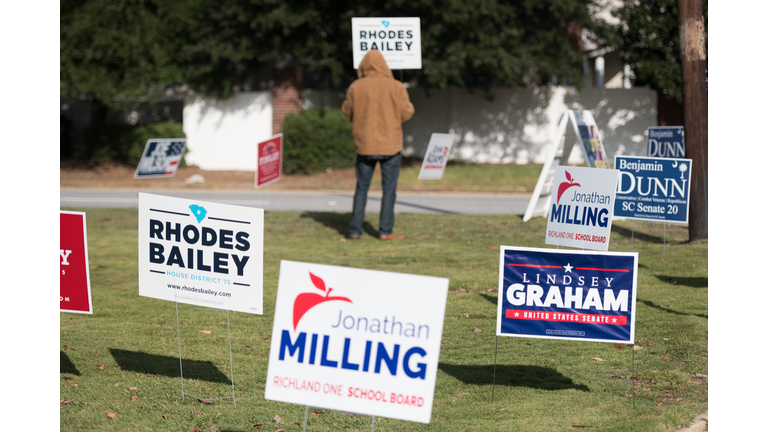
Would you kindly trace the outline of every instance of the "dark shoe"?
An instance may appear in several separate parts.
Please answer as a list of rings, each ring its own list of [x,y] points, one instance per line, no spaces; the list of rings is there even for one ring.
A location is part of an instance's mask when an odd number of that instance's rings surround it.
[[[396,240],[405,239],[406,236],[404,235],[398,235],[394,233],[392,233],[392,234],[380,236],[380,240]]]

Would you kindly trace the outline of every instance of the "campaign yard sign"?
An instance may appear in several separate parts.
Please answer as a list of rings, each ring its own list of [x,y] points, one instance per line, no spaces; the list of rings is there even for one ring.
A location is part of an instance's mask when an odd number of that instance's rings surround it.
[[[262,284],[263,264],[263,209],[251,208],[139,193],[139,295],[153,298],[221,309],[258,314],[263,314]]]
[[[613,169],[600,169],[566,166],[558,166],[555,171],[551,207],[548,218],[545,244],[565,246],[604,251],[608,250],[618,175],[618,171]]]
[[[353,68],[357,69],[364,56],[371,50],[379,50],[391,70],[402,69],[422,69],[421,44],[420,17],[399,17],[397,18],[352,18]]]
[[[86,215],[82,212],[60,211],[60,312],[67,312],[89,314],[93,313],[91,297],[87,246],[86,223]]]
[[[425,155],[418,178],[420,180],[441,180],[448,161],[448,157],[454,141],[454,134],[432,133]]]
[[[134,175],[135,179],[144,178],[174,177],[174,176],[181,161],[186,143],[186,138],[176,138],[172,139],[149,139],[146,144],[136,171]]]
[[[449,279],[288,261],[284,259],[281,263],[265,394],[265,399],[425,423],[430,422]]]
[[[255,187],[258,188],[280,180],[282,173],[283,151],[283,133],[274,136],[267,140],[257,144],[257,166],[255,178]]]
[[[497,310],[497,336],[502,336],[606,342],[634,344],[638,259],[638,253],[570,251],[502,246],[500,256],[499,291]]]
[[[614,212],[615,217],[622,217],[628,219],[676,223],[688,223],[688,214],[690,194],[690,176],[692,160],[688,159],[657,158],[630,156],[615,156],[615,166],[619,173]]]
[[[578,132],[577,136],[581,144],[581,147],[585,154],[585,158],[589,167],[602,168],[610,168],[608,165],[608,158],[603,145],[592,113],[588,110],[572,110],[570,112],[573,117],[573,121],[577,128]]]
[[[647,157],[685,158],[684,126],[663,126],[659,127],[648,127],[647,153]]]

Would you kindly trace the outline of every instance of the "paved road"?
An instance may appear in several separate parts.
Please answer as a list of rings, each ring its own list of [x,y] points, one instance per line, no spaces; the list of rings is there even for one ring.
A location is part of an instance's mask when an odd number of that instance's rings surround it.
[[[260,208],[276,211],[300,211],[351,212],[353,193],[322,192],[266,192],[260,191],[246,192],[173,191],[157,190],[143,192],[188,199]],[[523,215],[530,197],[521,195],[461,194],[411,194],[400,192],[397,197],[395,213],[468,214],[494,214]],[[138,208],[138,190],[84,189],[60,189],[60,207],[105,207]],[[366,211],[377,213],[380,209],[381,193],[369,193]]]

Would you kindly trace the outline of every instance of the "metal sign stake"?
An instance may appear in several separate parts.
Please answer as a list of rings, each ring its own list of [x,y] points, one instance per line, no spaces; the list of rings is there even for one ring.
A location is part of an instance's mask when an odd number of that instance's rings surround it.
[[[231,338],[229,314],[227,309],[227,323],[229,347],[230,365],[232,396],[228,396],[217,398],[203,398],[195,396],[184,391],[184,384],[181,349],[180,339],[179,308],[178,302],[175,302],[176,306],[177,330],[177,334],[179,350],[180,374],[182,394],[182,401],[185,401],[185,394],[199,400],[208,401],[233,398],[234,405],[236,408],[236,401],[234,387],[234,376],[231,345]],[[197,311],[222,311],[219,309],[206,309],[190,308],[182,306],[181,308]]]

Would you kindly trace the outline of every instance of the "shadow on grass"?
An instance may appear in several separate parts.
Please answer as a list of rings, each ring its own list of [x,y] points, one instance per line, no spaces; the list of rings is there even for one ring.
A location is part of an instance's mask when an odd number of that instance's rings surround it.
[[[708,277],[686,277],[664,276],[655,276],[663,282],[675,285],[680,285],[695,288],[708,288]]]
[[[657,236],[648,234],[634,230],[634,239],[637,241],[641,241],[649,243],[660,244],[664,243],[664,236]],[[633,238],[632,237],[632,229],[630,229],[615,225],[612,225],[612,231],[614,231],[629,239]],[[678,242],[671,242],[669,238],[667,238],[666,245],[670,245]]]
[[[336,230],[340,234],[346,237],[349,235],[349,225],[352,217],[350,212],[346,213],[320,212],[303,212],[300,217],[305,218],[310,218],[328,227]],[[366,220],[363,225],[364,233],[377,238],[379,237],[378,231],[368,222]]]
[[[481,293],[479,293],[480,295],[481,296],[494,305],[498,305],[498,296],[496,295],[492,295]]]
[[[76,375],[81,375],[77,368],[67,355],[67,354],[60,350],[60,373],[66,373]]]
[[[708,314],[695,314],[676,311],[659,305],[653,302],[647,300],[643,300],[638,298],[637,300],[642,303],[649,307],[657,309],[661,311],[678,315],[691,316],[696,316],[704,319],[708,319]]]
[[[496,378],[495,385],[500,386],[514,386],[527,387],[545,390],[557,390],[574,389],[589,392],[588,386],[574,384],[572,380],[551,368],[537,366],[515,365],[496,365]],[[492,385],[494,377],[494,365],[456,365],[440,363],[438,368],[466,384],[483,385]]]
[[[174,357],[150,354],[113,348],[108,348],[111,354],[123,371],[129,371],[147,374],[158,375],[162,375],[175,378],[181,376],[179,357]],[[183,375],[185,379],[193,379],[217,383],[223,383],[227,384],[231,383],[231,379],[219,370],[209,361],[199,361],[188,359],[182,359]]]

